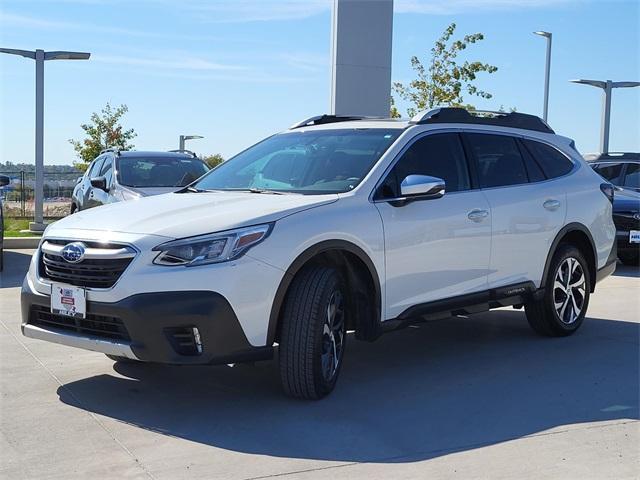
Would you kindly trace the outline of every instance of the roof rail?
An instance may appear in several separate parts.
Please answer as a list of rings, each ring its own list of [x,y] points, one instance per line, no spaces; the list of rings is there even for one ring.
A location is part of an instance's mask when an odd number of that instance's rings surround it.
[[[362,120],[366,118],[362,116],[344,116],[323,114],[323,115],[314,116],[293,125],[289,128],[290,130],[307,126],[309,126],[325,124],[341,122],[356,120]]]
[[[173,153],[182,153],[190,155],[195,158],[198,156],[193,152],[193,151],[185,149],[175,149],[173,150],[168,150],[168,152]]]
[[[112,152],[116,154],[117,155],[119,155],[120,151],[119,147],[108,147],[108,148],[101,150],[100,153],[101,154],[109,152]]]
[[[459,123],[489,125],[516,128],[554,134],[555,133],[544,120],[534,115],[520,113],[518,112],[502,112],[475,110],[471,111],[462,108],[446,107],[441,107],[425,112],[419,113],[412,118],[410,123],[420,125],[425,124],[448,123]]]

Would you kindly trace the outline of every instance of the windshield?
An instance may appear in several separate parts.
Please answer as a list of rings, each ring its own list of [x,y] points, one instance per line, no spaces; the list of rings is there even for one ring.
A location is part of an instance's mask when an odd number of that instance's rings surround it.
[[[194,187],[201,190],[242,190],[291,192],[307,194],[342,193],[355,188],[385,151],[403,131],[399,129],[343,129],[290,132],[274,135],[246,150],[221,165],[197,182]]]
[[[164,157],[155,158],[151,157],[119,157],[118,162],[118,180],[121,185],[132,187],[181,187],[193,182],[209,170],[205,163],[196,158]]]

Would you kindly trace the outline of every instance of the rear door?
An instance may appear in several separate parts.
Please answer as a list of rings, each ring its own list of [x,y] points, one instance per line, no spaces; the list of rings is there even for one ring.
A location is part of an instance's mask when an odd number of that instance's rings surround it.
[[[425,134],[413,141],[400,156],[377,189],[374,199],[381,216],[384,228],[386,279],[385,285],[386,318],[394,318],[412,306],[474,292],[486,290],[491,236],[491,218],[488,203],[483,193],[472,185],[467,161],[458,133]],[[417,200],[400,205],[391,199],[400,197],[399,186],[404,178],[414,174],[435,176],[446,181],[445,194],[441,199]]]
[[[479,183],[491,207],[492,225],[490,272],[488,276],[488,287],[493,288],[532,280],[539,286],[544,266],[552,241],[564,224],[566,213],[566,196],[562,181],[549,179],[540,165],[516,136],[474,131],[463,133],[468,152],[475,159]]]

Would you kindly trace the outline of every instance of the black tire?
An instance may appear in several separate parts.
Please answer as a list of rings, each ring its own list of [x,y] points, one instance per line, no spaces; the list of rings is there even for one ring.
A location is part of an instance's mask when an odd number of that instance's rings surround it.
[[[544,287],[544,294],[542,298],[525,303],[525,310],[527,319],[532,329],[541,335],[555,337],[572,335],[582,325],[588,306],[591,288],[591,280],[587,263],[581,251],[572,245],[565,244],[559,246],[552,259]],[[583,288],[573,287],[568,289],[566,285],[577,285],[581,274],[584,280]],[[573,267],[573,262],[577,262],[575,269],[567,276],[568,269]],[[559,274],[561,278],[560,285],[556,287],[556,280]],[[572,292],[570,296],[565,294],[563,288]],[[580,307],[577,316],[574,305]],[[563,270],[559,273],[561,266]],[[557,310],[556,305],[560,305]]]
[[[139,363],[139,361],[125,357],[107,354],[105,354],[108,358],[116,362],[125,363]]]
[[[618,257],[623,264],[630,266],[640,266],[640,250],[633,252],[624,251],[622,252],[618,252]]]
[[[338,271],[332,268],[323,266],[311,266],[300,272],[292,282],[285,301],[281,321],[281,331],[279,349],[279,367],[282,386],[287,395],[303,399],[319,399],[327,395],[334,389],[342,363],[346,341],[346,327],[347,299],[345,285]],[[330,319],[332,308],[333,304],[333,320]],[[324,333],[326,324],[328,332]]]

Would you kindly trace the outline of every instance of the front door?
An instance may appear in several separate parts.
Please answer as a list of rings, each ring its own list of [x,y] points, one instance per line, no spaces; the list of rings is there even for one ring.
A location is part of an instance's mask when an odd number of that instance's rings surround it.
[[[386,284],[385,292],[386,306],[385,319],[395,318],[411,306],[479,291],[486,291],[491,241],[491,214],[489,205],[482,191],[472,188],[468,166],[459,135],[455,133],[425,134],[416,140],[406,149],[377,190],[375,200],[383,222],[385,243]],[[400,184],[404,178],[413,174],[434,176],[445,180],[445,195],[439,199],[416,200],[401,206],[389,199],[400,197]]]

